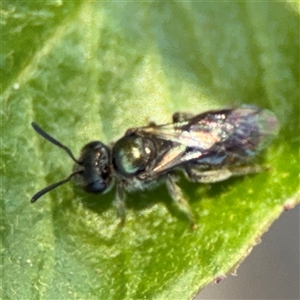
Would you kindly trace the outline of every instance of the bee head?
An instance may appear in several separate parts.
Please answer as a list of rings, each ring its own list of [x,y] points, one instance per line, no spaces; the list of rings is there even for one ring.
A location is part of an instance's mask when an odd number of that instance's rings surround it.
[[[69,148],[62,144],[47,133],[40,127],[36,123],[32,122],[31,124],[35,131],[51,143],[65,150],[75,163],[74,171],[66,178],[50,185],[41,190],[34,195],[31,200],[32,203],[38,200],[42,196],[51,190],[69,181],[74,177],[81,187],[88,192],[93,193],[103,193],[108,191],[112,185],[112,174],[110,166],[110,149],[102,143],[98,141],[90,142],[82,148],[80,158],[77,160]]]
[[[112,174],[110,164],[110,149],[101,142],[99,141],[94,141],[87,144],[83,147],[81,151],[81,155],[78,161],[74,167],[75,178],[77,182],[82,188],[88,192],[93,193],[99,193],[106,192],[110,189],[112,182]]]

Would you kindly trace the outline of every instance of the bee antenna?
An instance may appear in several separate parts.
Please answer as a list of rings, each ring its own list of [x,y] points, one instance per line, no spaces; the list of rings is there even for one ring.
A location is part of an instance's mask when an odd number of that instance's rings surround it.
[[[51,190],[56,188],[57,187],[63,184],[68,182],[69,181],[77,174],[81,172],[82,171],[77,171],[72,173],[69,176],[63,180],[59,181],[48,186],[36,193],[31,199],[31,203],[32,203],[36,202],[39,198]]]
[[[76,159],[71,151],[68,147],[64,145],[54,138],[47,133],[38,125],[34,122],[31,123],[31,124],[33,128],[37,133],[50,142],[55,145],[63,149],[64,149],[74,162],[80,165],[81,163]]]

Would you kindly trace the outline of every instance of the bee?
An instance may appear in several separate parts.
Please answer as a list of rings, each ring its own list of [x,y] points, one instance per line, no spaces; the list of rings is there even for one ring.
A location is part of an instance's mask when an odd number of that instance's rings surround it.
[[[177,206],[187,217],[193,225],[194,219],[188,204],[184,198],[181,190],[177,183],[176,173],[183,172],[188,180],[200,183],[212,183],[225,180],[233,176],[239,176],[263,171],[261,167],[251,163],[251,159],[269,144],[279,131],[279,123],[276,117],[271,111],[253,106],[243,106],[239,108],[208,111],[197,115],[185,113],[175,113],[170,124],[158,125],[151,123],[147,126],[128,129],[122,137],[110,146],[105,145],[100,141],[93,141],[87,144],[82,148],[80,157],[76,159],[70,149],[48,134],[33,121],[32,126],[37,133],[53,144],[65,150],[75,163],[72,173],[66,178],[48,186],[37,193],[31,199],[32,203],[51,190],[69,181],[74,177],[78,184],[87,192],[105,194],[116,184],[116,205],[118,214],[121,219],[121,224],[125,223],[125,200],[127,192],[151,188],[160,183],[165,183],[167,190]]]

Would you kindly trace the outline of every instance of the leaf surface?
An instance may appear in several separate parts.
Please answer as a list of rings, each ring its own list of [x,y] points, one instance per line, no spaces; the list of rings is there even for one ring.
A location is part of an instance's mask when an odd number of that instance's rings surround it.
[[[1,120],[2,133],[1,169],[2,195],[3,299],[188,299],[215,278],[228,274],[243,260],[262,235],[286,207],[294,207],[299,201],[299,108],[299,11],[294,3],[286,2],[208,3],[200,2],[107,2],[53,1],[45,3],[12,1],[2,6],[2,39],[1,68],[2,75]],[[72,162],[62,151],[42,139],[31,129],[30,122],[34,121],[77,154],[85,143],[96,139],[108,144],[123,135],[127,128],[146,125],[150,120],[159,123],[170,122],[172,114],[177,111],[197,113],[210,109],[239,106],[243,104],[252,104],[272,110],[280,120],[282,131],[261,157],[261,164],[271,166],[270,171],[209,185],[191,183],[181,178],[180,185],[190,204],[198,225],[197,230],[191,231],[188,223],[174,208],[164,186],[151,191],[138,192],[128,195],[126,226],[120,230],[114,206],[114,190],[104,195],[88,195],[70,183],[50,192],[34,205],[29,204],[30,197],[43,187],[66,177],[71,172]]]

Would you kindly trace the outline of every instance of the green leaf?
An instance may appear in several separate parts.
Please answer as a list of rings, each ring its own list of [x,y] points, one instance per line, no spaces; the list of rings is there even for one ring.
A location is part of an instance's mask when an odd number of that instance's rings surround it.
[[[61,1],[41,2],[6,2],[2,5],[1,90],[1,116],[2,144],[1,159],[2,213],[3,299],[188,299],[216,277],[224,276],[235,269],[272,223],[284,210],[299,203],[299,45],[299,9],[294,2],[220,2],[109,2]],[[281,125],[280,134],[262,155],[261,164],[272,167],[269,171],[209,185],[191,183],[181,177],[180,184],[195,216],[198,228],[192,231],[188,223],[174,208],[164,185],[152,191],[137,192],[128,196],[126,225],[121,230],[114,206],[114,190],[104,195],[89,195],[70,184],[55,189],[33,205],[29,203],[31,196],[40,189],[67,176],[71,172],[72,162],[62,151],[44,140],[31,129],[30,122],[34,120],[49,133],[78,153],[83,145],[93,139],[109,143],[121,137],[127,128],[145,125],[150,121],[161,123],[170,122],[172,114],[177,111],[197,113],[210,109],[238,106],[243,104],[252,104],[271,109],[279,118]]]

